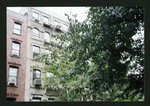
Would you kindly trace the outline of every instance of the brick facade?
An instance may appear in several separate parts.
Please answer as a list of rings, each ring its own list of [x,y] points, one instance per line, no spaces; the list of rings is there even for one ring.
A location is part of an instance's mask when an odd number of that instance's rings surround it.
[[[9,10],[7,10],[7,41],[6,40],[7,44],[7,98],[10,98],[10,94],[9,96],[10,92],[11,94],[15,94],[14,98],[16,98],[16,101],[24,101],[25,84],[26,65],[26,47],[27,37],[26,39],[27,31],[27,24],[26,17],[22,15],[20,15],[17,13],[13,12]],[[14,66],[18,68],[17,86],[11,86],[8,84],[8,80],[9,68],[10,66]],[[11,56],[12,44],[13,41],[20,43],[20,56],[18,57]],[[14,22],[17,22],[21,24],[21,35],[16,34],[13,32],[14,28]]]

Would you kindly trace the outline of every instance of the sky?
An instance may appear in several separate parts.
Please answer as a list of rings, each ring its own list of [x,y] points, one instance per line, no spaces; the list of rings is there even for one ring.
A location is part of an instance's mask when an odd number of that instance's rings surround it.
[[[87,15],[86,13],[89,9],[89,7],[79,7],[75,6],[77,7],[43,7],[51,11],[56,12],[56,13],[62,15],[63,17],[65,13],[70,14],[71,11],[71,14],[79,14],[77,16],[77,20],[80,22],[84,21],[86,19]],[[7,7],[7,9],[17,12],[18,12],[23,8],[21,7]],[[140,36],[136,34],[136,35],[131,38],[136,39],[140,37]],[[141,31],[142,34],[144,34],[144,31]]]
[[[86,18],[87,14],[85,14],[87,10],[88,11],[89,8],[83,7],[79,7],[75,6],[77,7],[43,7],[51,11],[56,12],[56,13],[64,16],[65,13],[70,14],[71,11],[71,14],[79,14],[77,16],[77,20],[80,22],[84,21]],[[18,12],[23,8],[21,7],[7,7],[7,9],[17,12]]]

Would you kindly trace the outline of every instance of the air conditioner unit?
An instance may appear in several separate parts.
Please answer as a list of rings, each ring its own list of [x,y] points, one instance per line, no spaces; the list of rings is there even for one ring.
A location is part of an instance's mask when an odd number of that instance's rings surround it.
[[[52,26],[47,22],[43,22],[43,26],[50,27]]]
[[[18,53],[17,52],[13,52],[12,55],[14,56],[18,56]]]
[[[49,25],[49,23],[47,22],[43,22],[43,24]]]
[[[60,30],[61,26],[60,25],[56,25],[55,28],[59,30]]]
[[[34,21],[39,22],[39,18],[35,17],[34,16]]]
[[[51,23],[50,26],[51,28],[55,28],[55,25]]]
[[[39,79],[35,79],[34,81],[34,85],[37,86],[41,86],[41,80]]]
[[[9,84],[12,85],[16,85],[16,78],[12,78],[9,80]]]

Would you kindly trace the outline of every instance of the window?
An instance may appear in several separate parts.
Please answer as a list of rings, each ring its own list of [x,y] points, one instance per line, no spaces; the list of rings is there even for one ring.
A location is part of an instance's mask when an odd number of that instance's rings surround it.
[[[39,14],[35,12],[32,13],[33,17],[34,18],[39,18]]]
[[[53,76],[53,74],[49,72],[47,72],[47,77],[49,77]]]
[[[57,25],[59,25],[59,22],[55,20],[54,19],[54,24]]]
[[[50,52],[47,48],[45,51],[45,54],[49,54],[48,60],[49,59],[50,60],[51,53],[50,55],[51,51]]]
[[[52,102],[56,99],[53,98],[48,98],[48,102]]]
[[[33,58],[36,56],[40,55],[40,47],[37,46],[33,46]]]
[[[17,85],[17,78],[18,68],[14,67],[10,67],[9,70],[8,83],[9,84]]]
[[[16,101],[16,98],[7,98],[7,101]]]
[[[50,42],[50,34],[47,32],[43,33],[45,34],[45,40],[49,42]]]
[[[20,52],[19,54],[20,50],[20,44],[19,43],[13,42],[12,45],[12,55],[14,55],[19,56]]]
[[[68,30],[68,26],[65,24],[63,24],[63,27],[66,32]]]
[[[49,18],[45,16],[43,16],[43,22],[48,23],[49,22]]]
[[[14,33],[19,34],[20,36],[21,32],[21,24],[16,22],[14,24]]]
[[[46,54],[49,54],[49,50],[47,48],[45,51]]]
[[[33,97],[32,101],[37,101],[35,102],[41,101],[41,98],[39,97]]]
[[[33,28],[33,36],[31,37],[36,38],[40,39],[38,38],[40,38],[39,34],[39,30],[37,28]]]
[[[34,69],[33,72],[33,81],[36,79],[40,79],[41,75],[41,71],[36,69]]]

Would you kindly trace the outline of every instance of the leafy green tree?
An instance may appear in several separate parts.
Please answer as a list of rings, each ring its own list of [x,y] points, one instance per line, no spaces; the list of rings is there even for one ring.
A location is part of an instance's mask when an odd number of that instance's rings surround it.
[[[60,35],[52,35],[57,39],[59,39],[63,42],[70,42],[70,45],[64,47],[60,49],[54,49],[52,50],[50,46],[48,50],[52,51],[51,56],[52,61],[52,65],[42,67],[43,70],[47,70],[53,74],[53,76],[49,78],[45,78],[45,87],[50,87],[57,90],[61,89],[61,93],[57,100],[61,101],[106,101],[123,100],[127,100],[129,97],[131,101],[135,101],[143,97],[144,93],[144,45],[143,41],[144,37],[142,33],[140,38],[134,40],[133,37],[137,32],[141,30],[141,27],[144,27],[144,18],[143,7],[119,7],[117,6],[113,7],[90,7],[87,18],[84,22],[79,22],[75,19],[76,20],[71,20],[67,14],[70,24],[69,31]],[[44,54],[36,60],[46,60],[48,55]],[[139,73],[128,73],[133,71],[137,71]]]

